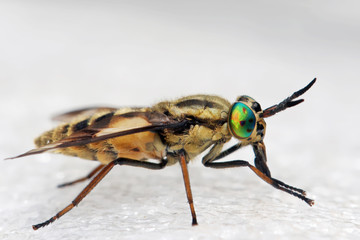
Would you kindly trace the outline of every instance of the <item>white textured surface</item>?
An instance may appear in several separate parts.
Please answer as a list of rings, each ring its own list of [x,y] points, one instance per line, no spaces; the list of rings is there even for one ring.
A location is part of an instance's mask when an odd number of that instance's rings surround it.
[[[315,206],[310,208],[304,203],[265,184],[247,169],[214,170],[202,167],[200,161],[190,164],[189,168],[199,227],[190,227],[191,220],[179,166],[153,171],[128,167],[115,168],[78,207],[50,226],[34,232],[30,225],[46,220],[70,202],[85,185],[81,184],[64,189],[56,189],[57,184],[82,176],[94,167],[95,163],[57,155],[46,154],[8,161],[0,161],[0,239],[355,239],[360,237],[359,142],[359,88],[360,24],[359,5],[357,1],[291,1],[222,1],[218,3],[209,1],[97,1],[0,1],[0,103],[1,117],[0,158],[13,156],[32,148],[32,138],[53,126],[49,119],[51,115],[74,108],[97,105],[150,105],[158,101],[196,93],[217,94],[233,101],[237,95],[246,94],[255,98],[265,107],[275,104],[294,91],[304,86],[314,77],[318,77],[318,82],[305,96],[305,103],[268,119],[266,142],[269,165],[273,176],[287,183],[307,190],[309,197],[315,198]],[[252,161],[253,156],[249,148],[232,155],[227,159],[245,159]]]

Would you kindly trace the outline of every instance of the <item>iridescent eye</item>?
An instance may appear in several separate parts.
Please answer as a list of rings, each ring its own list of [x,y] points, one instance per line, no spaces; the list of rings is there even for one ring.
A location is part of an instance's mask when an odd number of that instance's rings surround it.
[[[243,103],[239,102],[237,102],[231,108],[229,121],[230,129],[234,136],[238,138],[246,138],[250,137],[255,127],[256,120],[255,116],[253,112],[248,106]]]

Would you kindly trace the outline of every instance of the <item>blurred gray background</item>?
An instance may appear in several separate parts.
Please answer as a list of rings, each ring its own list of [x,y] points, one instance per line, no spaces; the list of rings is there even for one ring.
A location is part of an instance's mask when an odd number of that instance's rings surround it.
[[[0,104],[1,116],[0,159],[13,156],[33,148],[33,138],[56,125],[49,118],[55,114],[85,106],[148,106],[160,101],[198,93],[219,95],[233,102],[238,95],[246,94],[253,97],[265,108],[277,103],[304,86],[316,76],[319,80],[303,97],[307,100],[300,105],[267,119],[267,134],[265,139],[269,165],[273,176],[287,183],[307,190],[309,197],[315,199],[315,206],[309,207],[301,201],[269,186],[247,169],[216,170],[204,168],[198,160],[188,165],[199,226],[191,227],[191,220],[179,166],[168,167],[160,172],[128,167],[116,167],[79,206],[50,226],[35,232],[31,229],[31,225],[44,221],[71,202],[86,184],[81,184],[64,189],[56,189],[57,184],[85,175],[97,164],[92,162],[48,153],[10,161],[0,161],[0,239],[290,239],[355,239],[360,237],[359,143],[358,138],[359,131],[360,17],[360,5],[358,1],[170,1],[0,1]],[[251,149],[244,149],[226,158],[253,160]]]

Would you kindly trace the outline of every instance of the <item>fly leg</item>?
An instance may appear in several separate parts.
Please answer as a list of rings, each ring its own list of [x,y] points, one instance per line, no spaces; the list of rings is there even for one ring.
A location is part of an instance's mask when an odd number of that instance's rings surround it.
[[[198,225],[194,206],[193,201],[192,193],[190,183],[189,175],[187,166],[187,162],[186,162],[184,153],[181,153],[180,156],[180,164],[182,171],[184,182],[186,193],[187,197],[191,212],[192,218],[192,225]]]
[[[51,223],[58,219],[71,210],[81,202],[93,189],[110,171],[115,165],[126,165],[146,168],[149,169],[161,169],[165,167],[168,161],[162,159],[160,163],[145,162],[129,159],[120,158],[115,160],[104,166],[101,170],[91,181],[80,193],[71,203],[59,212],[54,216],[48,220],[42,223],[38,224],[32,226],[34,230],[36,230],[42,227],[46,226]]]
[[[210,151],[202,160],[203,165],[207,167],[216,168],[221,168],[244,167],[248,167],[258,176],[263,180],[274,187],[278,189],[288,193],[299,198],[304,201],[311,206],[315,203],[313,200],[305,197],[306,193],[304,190],[290,186],[276,179],[271,177],[270,171],[267,166],[266,161],[266,157],[265,146],[262,141],[252,145],[255,155],[255,167],[248,162],[243,160],[237,160],[222,162],[216,162],[220,159],[234,152],[242,147],[241,143],[237,144],[233,146],[228,149],[221,152],[222,144],[215,144],[213,148]]]
[[[105,165],[101,164],[98,166],[89,173],[89,174],[84,177],[77,179],[73,181],[64,183],[57,186],[59,188],[63,188],[63,187],[72,185],[77,183],[82,182],[86,180],[90,179],[103,168],[105,167],[103,166]]]
[[[116,164],[116,160],[115,160],[104,167],[96,176],[80,193],[71,203],[62,210],[59,212],[54,216],[48,220],[42,223],[38,224],[32,226],[34,230],[36,230],[49,224],[53,222],[57,219],[58,219],[65,214],[70,211],[73,207],[77,206],[86,195],[91,192],[92,189],[105,177]]]
[[[222,162],[208,162],[204,163],[204,166],[208,167],[217,168],[222,168],[243,167],[248,167],[258,176],[263,180],[274,187],[278,189],[288,193],[299,198],[304,201],[309,205],[311,206],[315,203],[314,202],[313,200],[305,197],[305,193],[306,192],[301,189],[295,188],[284,183],[278,180],[268,176],[252,165],[248,162],[243,160],[232,160],[234,161]]]

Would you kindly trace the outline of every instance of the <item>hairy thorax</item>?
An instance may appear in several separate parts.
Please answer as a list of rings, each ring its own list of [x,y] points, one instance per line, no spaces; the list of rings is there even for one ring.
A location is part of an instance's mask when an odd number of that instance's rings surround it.
[[[174,131],[171,129],[165,130],[163,134],[167,147],[169,165],[175,163],[178,159],[172,157],[171,153],[184,150],[188,161],[194,159],[199,154],[215,143],[220,142],[226,142],[230,140],[231,136],[228,130],[227,118],[230,104],[227,100],[216,96],[202,95],[195,95],[182,98],[169,102],[162,102],[154,106],[155,110],[163,112],[173,118],[182,119],[192,119],[192,124],[178,131]]]

